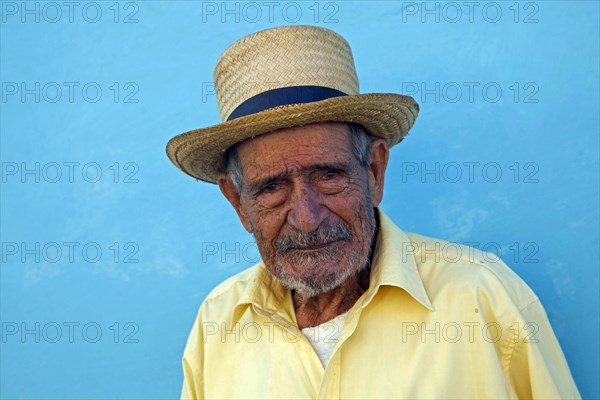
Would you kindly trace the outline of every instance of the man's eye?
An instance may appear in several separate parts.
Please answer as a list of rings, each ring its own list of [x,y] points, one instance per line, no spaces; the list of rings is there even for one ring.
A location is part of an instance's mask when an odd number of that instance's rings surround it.
[[[327,170],[329,171],[325,171],[322,176],[324,178],[322,179],[328,180],[332,179],[338,176],[339,174],[339,172],[334,170]]]
[[[266,185],[261,189],[261,193],[272,193],[276,191],[279,187],[280,186],[276,183],[270,183]]]

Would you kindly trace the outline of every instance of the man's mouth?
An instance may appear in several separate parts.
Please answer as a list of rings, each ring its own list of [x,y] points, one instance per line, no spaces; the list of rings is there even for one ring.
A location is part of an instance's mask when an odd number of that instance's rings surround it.
[[[294,247],[289,249],[288,251],[318,251],[338,242],[339,241],[329,241],[331,242],[327,242],[319,244],[309,246],[301,247]]]

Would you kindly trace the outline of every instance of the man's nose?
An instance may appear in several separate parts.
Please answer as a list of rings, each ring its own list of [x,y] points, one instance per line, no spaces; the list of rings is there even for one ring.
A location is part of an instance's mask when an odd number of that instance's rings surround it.
[[[295,185],[291,200],[291,208],[288,214],[288,221],[291,225],[304,232],[311,232],[317,229],[327,216],[327,209],[321,204],[321,195],[307,184],[302,183]]]

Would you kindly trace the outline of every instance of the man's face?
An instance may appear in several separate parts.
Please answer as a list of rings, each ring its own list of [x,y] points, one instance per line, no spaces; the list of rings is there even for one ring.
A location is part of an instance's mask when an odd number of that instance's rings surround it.
[[[254,234],[259,250],[268,270],[286,286],[307,297],[331,290],[367,265],[372,240],[376,229],[373,207],[378,205],[382,195],[383,175],[387,158],[387,148],[380,139],[375,141],[373,151],[375,155],[370,165],[363,166],[352,152],[349,126],[341,123],[321,123],[276,131],[241,143],[237,148],[244,178],[239,195],[231,192],[231,183],[224,178],[220,182],[221,188],[232,203],[246,229]],[[372,162],[381,164],[384,157],[383,166],[377,165],[374,173]]]

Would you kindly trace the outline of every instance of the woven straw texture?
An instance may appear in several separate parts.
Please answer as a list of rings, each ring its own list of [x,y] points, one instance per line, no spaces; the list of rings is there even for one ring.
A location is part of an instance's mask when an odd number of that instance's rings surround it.
[[[293,26],[266,30],[248,36],[236,42],[225,51],[218,61],[214,73],[215,91],[220,110],[222,121],[225,121],[232,111],[242,102],[262,92],[275,88],[308,85],[330,87],[350,95],[359,94],[359,85],[350,48],[347,42],[338,34],[322,28],[308,26],[300,28]]]
[[[392,146],[400,142],[408,133],[415,121],[419,108],[412,97],[395,94],[359,94],[359,85],[350,48],[346,41],[336,33],[324,28],[309,26],[290,26],[270,29],[252,34],[237,41],[224,51],[217,63],[214,76],[217,99],[222,120],[227,122],[216,125],[183,133],[171,139],[167,145],[167,155],[176,166],[189,175],[207,182],[216,183],[219,177],[219,171],[224,168],[224,155],[228,148],[243,140],[280,129],[326,121],[355,122],[361,124],[372,135],[383,138]],[[260,93],[276,88],[302,85],[323,86],[339,90],[349,95],[308,103],[281,106],[231,120],[225,120],[239,104]]]

